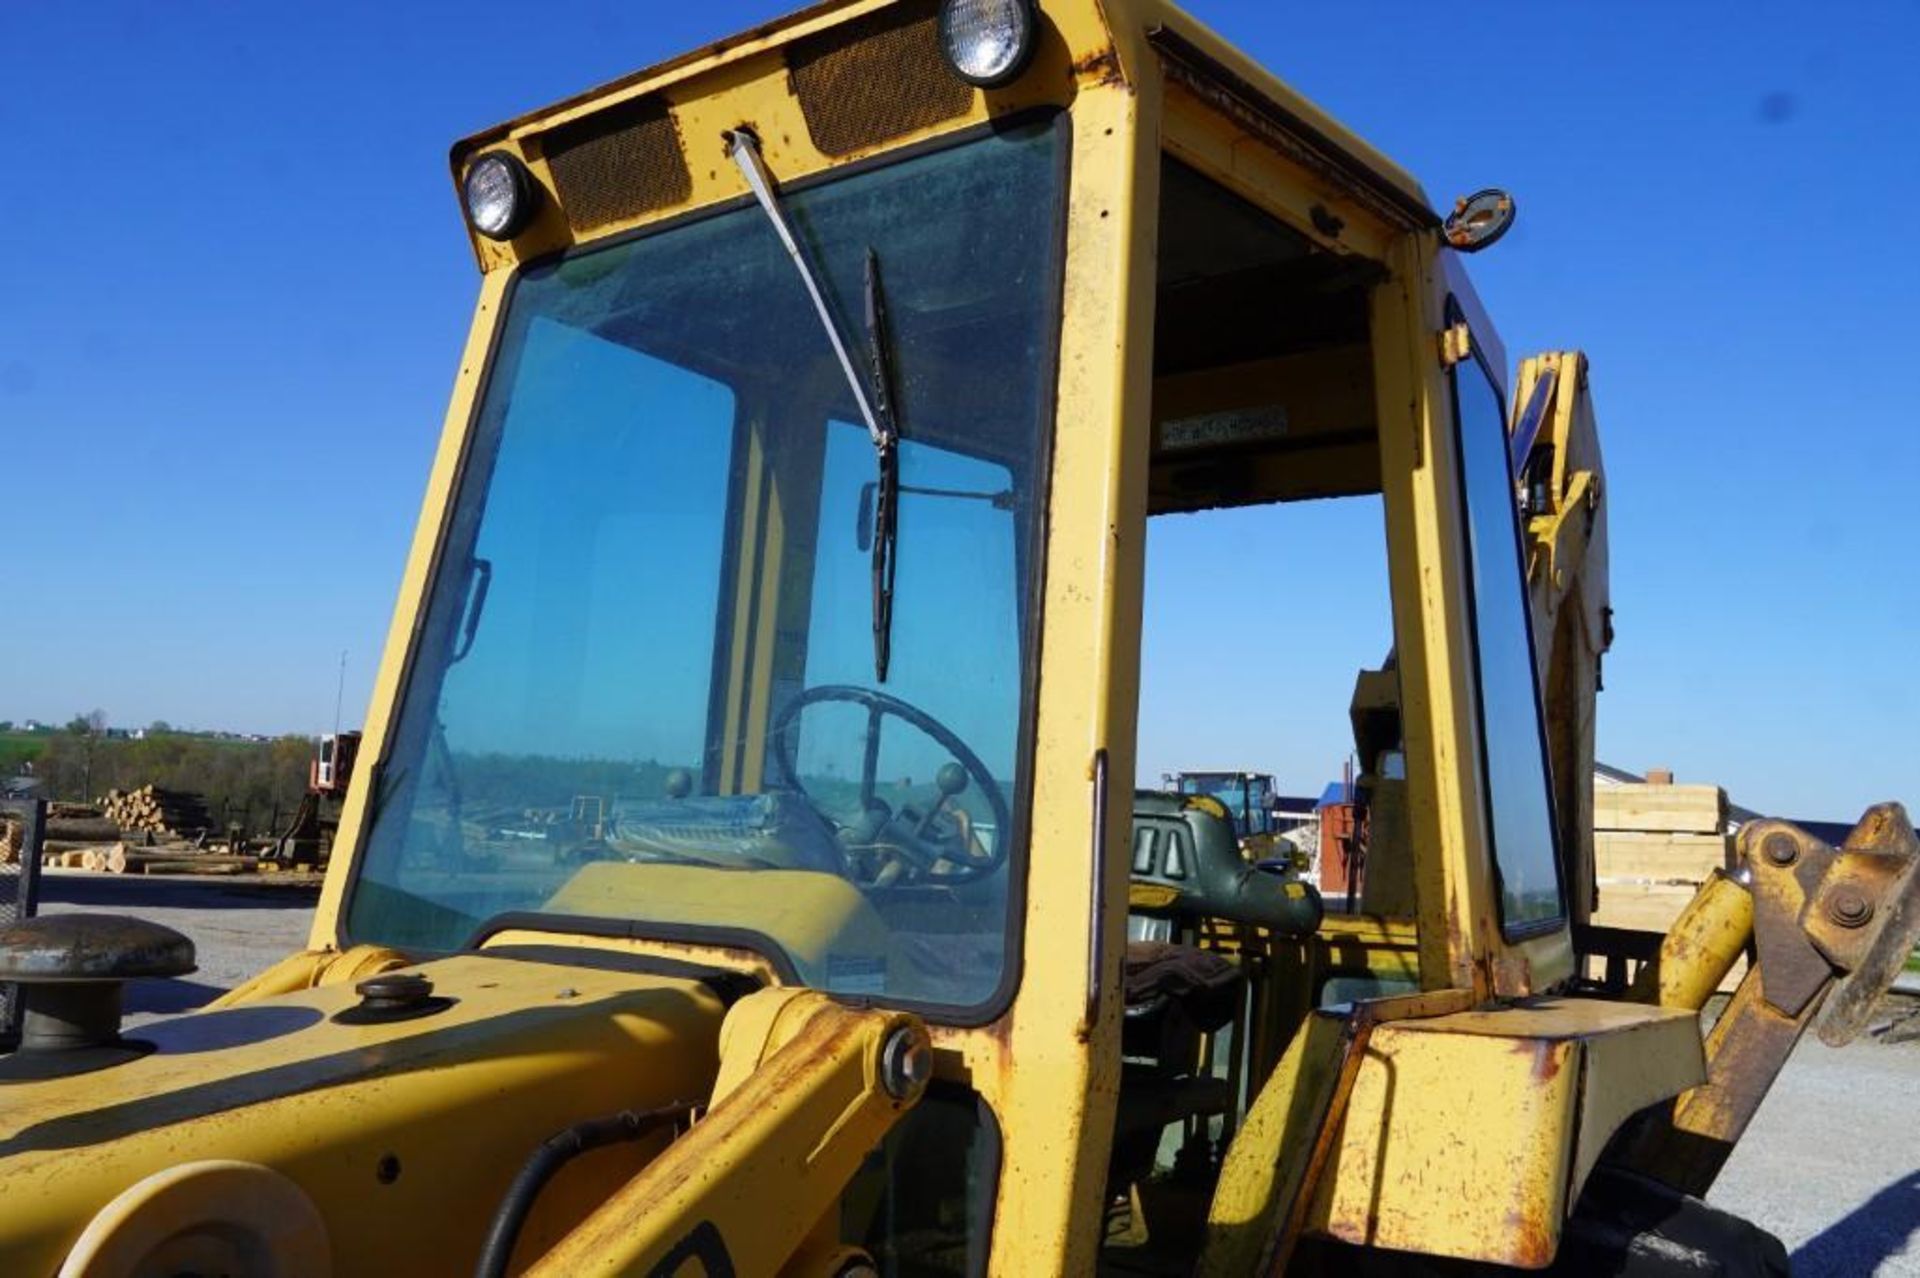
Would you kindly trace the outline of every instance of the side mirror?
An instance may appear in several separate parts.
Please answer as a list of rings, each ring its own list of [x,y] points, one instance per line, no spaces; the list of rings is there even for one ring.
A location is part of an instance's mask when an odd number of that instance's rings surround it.
[[[1516,206],[1512,196],[1498,188],[1488,188],[1459,199],[1454,208],[1444,221],[1443,231],[1447,244],[1464,253],[1473,253],[1489,247],[1505,235],[1515,219]]]

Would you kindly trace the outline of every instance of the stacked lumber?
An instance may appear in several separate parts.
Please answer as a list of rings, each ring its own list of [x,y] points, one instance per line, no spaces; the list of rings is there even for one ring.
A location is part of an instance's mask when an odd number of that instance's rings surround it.
[[[135,833],[146,832],[167,835],[184,835],[202,833],[212,828],[213,823],[202,796],[188,792],[162,789],[150,784],[130,791],[111,790],[99,803],[104,816],[122,830]]]
[[[1668,784],[1595,785],[1594,798],[1596,873],[1601,882],[1699,885],[1714,868],[1728,868],[1732,842],[1726,833],[1727,799],[1720,786]]]
[[[1595,857],[1600,907],[1592,921],[1598,925],[1664,933],[1714,869],[1729,867],[1733,840],[1726,834],[1727,800],[1722,788],[1710,785],[1677,785],[1667,782],[1594,786]]]
[[[10,818],[0,817],[0,866],[15,864],[19,859],[24,843],[24,826],[20,821]]]

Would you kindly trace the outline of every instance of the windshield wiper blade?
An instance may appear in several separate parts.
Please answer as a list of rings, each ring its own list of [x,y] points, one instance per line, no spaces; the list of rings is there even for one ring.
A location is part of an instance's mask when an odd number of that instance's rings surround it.
[[[880,434],[875,440],[877,488],[871,565],[874,661],[877,682],[884,683],[889,669],[895,570],[897,559],[899,489],[898,426],[895,405],[894,367],[877,254],[869,246],[865,266],[866,321],[872,357],[872,372]]]
[[[872,378],[871,383],[857,370],[838,322],[776,195],[772,178],[765,167],[756,134],[744,127],[726,133],[728,151],[795,266],[842,369],[875,450],[878,486],[872,568],[873,639],[876,682],[885,683],[890,663],[891,623],[897,541],[898,483],[898,430],[893,408],[892,358],[886,330],[884,301],[879,284],[877,255],[869,247],[866,262],[866,307]]]

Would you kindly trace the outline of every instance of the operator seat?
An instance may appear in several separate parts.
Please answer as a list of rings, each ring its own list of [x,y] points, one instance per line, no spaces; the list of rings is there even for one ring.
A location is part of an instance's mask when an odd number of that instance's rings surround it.
[[[1226,1113],[1237,1103],[1228,1082],[1200,1069],[1199,1036],[1217,1032],[1238,1018],[1245,1002],[1246,975],[1233,959],[1195,945],[1202,923],[1214,919],[1260,928],[1282,937],[1300,937],[1317,930],[1323,913],[1318,893],[1309,885],[1257,867],[1242,856],[1228,811],[1215,798],[1142,790],[1135,795],[1131,846],[1129,937],[1125,962],[1125,1009],[1122,1034],[1123,1076],[1109,1186],[1122,1186],[1150,1171],[1161,1132],[1171,1123]]]

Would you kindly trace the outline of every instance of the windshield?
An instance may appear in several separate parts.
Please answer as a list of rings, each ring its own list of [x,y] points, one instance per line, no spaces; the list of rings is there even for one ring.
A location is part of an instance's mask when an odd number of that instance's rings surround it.
[[[900,446],[890,668],[876,678],[873,587],[875,446],[797,273],[759,207],[737,208],[527,270],[512,293],[372,813],[346,921],[352,941],[452,950],[507,913],[615,919],[638,934],[753,945],[809,985],[906,1001],[971,1006],[991,1001],[1005,973],[1026,806],[1024,770],[1057,313],[1064,137],[1056,116],[780,195],[846,333],[859,334],[867,253],[882,263]]]
[[[1240,837],[1272,833],[1275,827],[1273,818],[1274,792],[1271,777],[1235,773],[1192,773],[1181,776],[1179,785],[1181,793],[1213,797],[1226,808]]]

